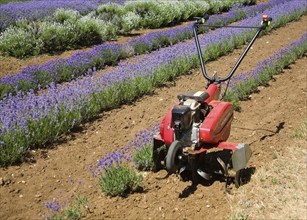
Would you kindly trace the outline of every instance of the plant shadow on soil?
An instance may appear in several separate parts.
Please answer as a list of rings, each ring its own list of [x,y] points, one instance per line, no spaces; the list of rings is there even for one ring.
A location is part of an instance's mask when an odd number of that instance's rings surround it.
[[[20,160],[18,160],[12,164],[11,165],[19,166],[23,163],[33,164],[36,163],[37,158],[47,159],[49,158],[48,154],[48,150],[53,149],[55,149],[62,144],[68,143],[70,141],[75,139],[78,134],[86,133],[87,131],[88,125],[86,124],[90,124],[92,123],[96,120],[103,118],[102,114],[92,118],[83,124],[79,125],[76,125],[68,131],[61,135],[57,139],[50,141],[45,142],[47,143],[42,144],[38,144],[31,146]],[[31,151],[38,152],[38,154],[33,152]]]

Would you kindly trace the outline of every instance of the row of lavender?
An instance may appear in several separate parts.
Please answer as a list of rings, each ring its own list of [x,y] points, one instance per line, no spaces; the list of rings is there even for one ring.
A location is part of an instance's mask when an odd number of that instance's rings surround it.
[[[23,19],[19,20],[12,26],[3,31],[0,35],[0,54],[21,58],[40,54],[79,48],[83,46],[89,46],[104,42],[108,40],[116,39],[119,34],[128,34],[132,29],[149,28],[155,28],[172,25],[192,17],[221,10],[235,3],[255,1],[256,0],[232,0],[222,1],[204,0],[200,1],[196,0],[188,0],[178,1],[180,0],[166,1],[160,0],[154,1],[150,0],[146,1],[127,1],[124,5],[114,4],[106,4],[100,5],[97,9],[84,16],[75,10],[61,8],[56,10],[52,16],[46,18],[42,21],[30,21]]]
[[[104,0],[92,0],[88,1],[80,0],[70,0],[62,1],[56,0],[52,1],[40,0],[42,1],[32,0],[34,1],[20,2],[13,2],[6,4],[0,4],[0,31],[5,29],[12,25],[16,24],[19,20],[24,19],[28,21],[32,21],[43,20],[48,17],[52,17],[55,11],[59,8],[68,9],[72,9],[84,15],[96,10],[100,5],[105,4],[116,4],[120,5],[131,4],[135,4],[131,1],[123,0],[114,0],[110,1]],[[228,0],[220,1],[212,0],[202,1],[203,2],[207,2],[206,4],[211,7],[213,12],[224,10],[235,3],[247,3],[245,4],[255,3],[254,0],[243,1],[245,0]],[[137,11],[150,14],[148,9],[152,9],[152,14],[154,14],[157,8],[150,8],[154,2],[146,1],[148,2],[138,2],[142,4],[137,4],[138,9],[134,9]],[[171,1],[169,6],[174,5]],[[200,10],[194,7],[193,7],[194,10]],[[201,7],[201,4],[197,5]]]
[[[192,25],[188,25],[183,27],[169,29],[169,30],[151,33],[139,38],[134,39],[125,44],[105,44],[95,47],[92,51],[78,53],[67,59],[60,59],[54,60],[40,66],[30,66],[24,69],[16,75],[8,76],[0,79],[0,98],[2,98],[9,93],[15,94],[19,92],[25,92],[31,90],[29,89],[37,90],[45,87],[52,82],[57,83],[68,81],[91,72],[104,68],[105,65],[116,65],[120,59],[123,59],[132,55],[141,54],[181,42],[192,37]],[[291,0],[271,0],[269,3],[252,6],[234,8],[228,13],[225,15],[221,14],[211,16],[208,21],[208,24],[215,25],[225,25],[238,20],[258,14],[271,7],[290,1]],[[201,31],[205,31],[208,29],[204,29]]]
[[[47,91],[40,91],[39,97],[32,92],[25,96],[18,96],[10,97],[0,101],[0,165],[9,164],[21,158],[26,152],[30,146],[37,145],[42,145],[55,140],[64,132],[68,131],[74,126],[94,117],[103,110],[116,106],[123,102],[132,100],[146,93],[153,91],[155,87],[162,84],[166,81],[186,72],[192,68],[196,67],[198,64],[194,42],[191,41],[177,44],[172,47],[162,49],[138,58],[135,63],[121,62],[114,70],[103,75],[99,75],[95,74],[76,81],[72,81],[68,86],[58,85],[52,84]],[[210,33],[200,39],[200,43],[204,52],[205,59],[212,59],[229,52],[234,48],[244,43],[253,36],[254,31],[242,29],[221,29]],[[307,11],[306,2],[300,0],[296,0],[285,4],[279,5],[263,12],[275,18],[272,28],[282,25],[292,20],[297,19]],[[255,16],[242,21],[238,25],[257,25],[261,20],[260,16]]]
[[[110,1],[104,0],[92,0],[88,1],[80,0],[70,0],[64,1],[60,0],[48,1],[44,0],[40,1],[34,1],[20,2],[13,2],[6,4],[0,4],[0,31],[4,30],[18,21],[22,19],[25,19],[29,21],[41,20],[47,17],[52,16],[56,9],[61,8],[72,9],[77,11],[83,14],[87,14],[92,11],[97,9],[99,5],[108,3]],[[119,4],[123,4],[126,0],[111,0],[114,2]]]
[[[102,191],[108,195],[113,196],[123,195],[128,192],[126,190],[133,193],[133,188],[129,188],[128,183],[125,189],[119,192],[116,187],[116,184],[121,181],[123,173],[114,173],[113,170],[120,170],[119,168],[125,167],[136,176],[135,171],[135,167],[139,170],[152,170],[153,166],[152,153],[152,141],[153,135],[159,131],[159,126],[155,126],[149,129],[139,131],[135,136],[134,140],[121,150],[114,151],[103,158],[95,165],[90,165],[89,169],[98,179]],[[231,85],[231,91],[226,94],[230,97],[237,97],[231,100],[237,102],[244,99],[246,95],[253,93],[258,86],[267,84],[268,81],[275,75],[280,73],[283,69],[291,64],[304,55],[307,51],[307,31],[299,40],[287,46],[267,59],[259,63],[256,68],[249,72],[244,72],[233,78],[233,82]],[[132,168],[130,161],[133,161]],[[242,92],[244,89],[244,94],[242,97]],[[110,171],[113,175],[108,175]],[[133,178],[130,182],[134,182]],[[110,183],[107,185],[104,183]]]

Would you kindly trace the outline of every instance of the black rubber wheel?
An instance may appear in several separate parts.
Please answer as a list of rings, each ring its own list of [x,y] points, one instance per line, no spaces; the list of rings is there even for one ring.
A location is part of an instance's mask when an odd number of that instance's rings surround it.
[[[240,169],[240,170],[236,172],[235,176],[234,181],[236,188],[238,188],[247,182],[245,182],[244,171],[246,169]]]
[[[179,166],[179,160],[178,156],[181,154],[182,150],[182,145],[180,141],[176,140],[171,144],[171,145],[168,150],[166,158],[166,168],[169,174],[174,173],[178,170]]]

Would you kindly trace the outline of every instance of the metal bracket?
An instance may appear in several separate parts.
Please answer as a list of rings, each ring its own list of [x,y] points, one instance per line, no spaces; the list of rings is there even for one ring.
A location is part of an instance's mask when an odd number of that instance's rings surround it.
[[[247,144],[240,143],[237,147],[238,150],[234,151],[232,157],[233,170],[237,172],[238,171],[245,168],[251,156],[252,152],[250,146]]]

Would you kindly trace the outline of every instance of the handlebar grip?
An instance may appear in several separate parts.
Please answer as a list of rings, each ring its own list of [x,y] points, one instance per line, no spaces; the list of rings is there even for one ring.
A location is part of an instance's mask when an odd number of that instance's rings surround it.
[[[195,20],[196,18],[196,23],[200,24],[204,24],[209,18],[209,15],[206,15],[202,17],[194,17]]]
[[[261,25],[264,25],[264,29],[268,27],[269,26],[270,26],[272,19],[273,21],[272,17],[268,17],[268,15],[264,15],[263,14],[262,19]]]
[[[268,17],[268,15],[263,15],[262,17],[262,21],[272,21],[272,17]]]

